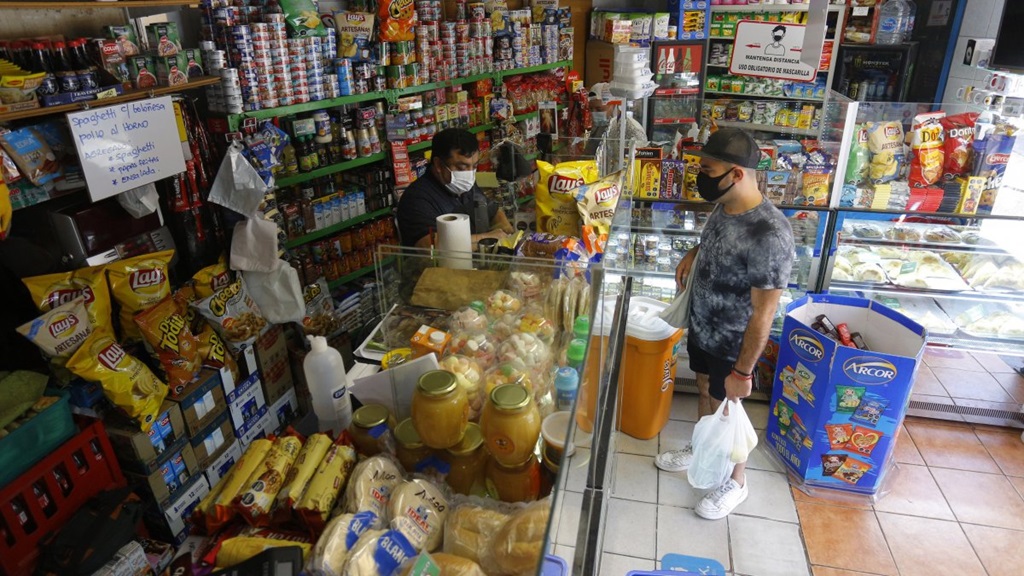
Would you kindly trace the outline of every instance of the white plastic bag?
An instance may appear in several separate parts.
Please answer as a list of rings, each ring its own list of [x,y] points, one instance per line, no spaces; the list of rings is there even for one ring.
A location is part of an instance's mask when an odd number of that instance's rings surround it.
[[[149,183],[137,188],[128,190],[117,196],[119,204],[134,218],[142,218],[156,211],[159,206],[159,197],[155,185]]]
[[[230,254],[230,266],[232,270],[262,272],[273,272],[278,266],[278,227],[276,223],[257,217],[236,223],[233,233]]]
[[[248,217],[253,217],[263,201],[266,193],[269,188],[255,169],[242,154],[242,147],[240,143],[234,141],[224,158],[212,185],[209,197],[210,201]]]
[[[730,476],[736,463],[745,462],[749,454],[757,444],[757,436],[740,401],[723,401],[714,414],[704,417],[696,424],[691,442],[693,447],[693,459],[687,471],[688,482],[697,489],[709,489],[718,487]],[[728,405],[728,414],[724,411]]]
[[[271,323],[276,324],[291,322],[301,322],[305,314],[305,305],[300,282],[296,270],[286,262],[282,260],[276,260],[277,264],[273,271],[266,272],[242,271],[243,276],[250,295],[259,307],[264,318]]]

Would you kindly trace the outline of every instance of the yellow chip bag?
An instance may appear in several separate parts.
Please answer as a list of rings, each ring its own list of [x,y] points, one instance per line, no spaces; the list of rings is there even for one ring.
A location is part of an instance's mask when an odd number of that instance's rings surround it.
[[[179,307],[170,296],[138,314],[133,319],[152,350],[154,355],[160,362],[163,369],[172,395],[178,395],[198,376],[202,365],[202,359],[199,354],[199,343],[191,331],[186,319],[180,313]]]
[[[114,299],[120,305],[119,319],[123,340],[137,341],[143,338],[134,321],[134,315],[154,305],[170,295],[170,284],[168,276],[168,265],[174,254],[173,249],[161,252],[139,256],[115,262],[106,266],[111,291]]]
[[[16,330],[41,349],[50,359],[50,364],[55,376],[63,383],[71,381],[71,374],[64,368],[67,361],[93,331],[87,315],[84,298],[78,298],[70,302],[44,313],[38,318],[17,328]]]
[[[232,280],[230,271],[222,260],[216,264],[204,268],[195,273],[192,278],[194,282],[194,289],[196,297],[201,300],[210,296],[227,286]]]
[[[594,182],[599,178],[596,160],[562,162],[556,165],[541,161],[537,162],[540,175],[536,190],[537,220],[537,231],[559,235],[580,236],[581,220],[577,208],[577,202],[574,191],[581,186]]]
[[[111,320],[111,306],[110,297],[103,274],[103,267],[98,266],[80,269],[74,272],[58,273],[22,279],[39,311],[46,312],[79,298],[83,298],[90,323],[94,331],[105,331],[113,335]]]
[[[583,225],[591,226],[601,234],[608,234],[622,188],[623,173],[620,171],[602,178],[596,182],[578,187],[574,191],[576,205]],[[575,237],[580,234],[579,229],[576,230]]]
[[[168,392],[167,386],[156,377],[145,364],[129,354],[110,336],[103,332],[93,332],[79,348],[67,363],[67,369],[86,380],[99,382],[103,389],[105,395],[112,403],[138,422],[143,431],[148,431],[159,413],[160,407]]]

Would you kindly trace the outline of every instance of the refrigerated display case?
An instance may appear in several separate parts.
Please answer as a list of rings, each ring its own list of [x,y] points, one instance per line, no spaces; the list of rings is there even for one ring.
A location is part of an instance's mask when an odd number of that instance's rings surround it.
[[[874,45],[844,44],[840,45],[836,62],[836,70],[832,80],[832,89],[855,100],[877,102],[902,102],[906,100],[912,84],[919,45],[916,41],[903,44],[893,45]]]
[[[704,73],[704,42],[666,41],[657,41],[652,44],[652,58],[651,63],[654,80],[659,86],[648,100],[648,135],[652,141],[675,142],[677,132],[685,139],[695,140],[700,113],[700,102]]]

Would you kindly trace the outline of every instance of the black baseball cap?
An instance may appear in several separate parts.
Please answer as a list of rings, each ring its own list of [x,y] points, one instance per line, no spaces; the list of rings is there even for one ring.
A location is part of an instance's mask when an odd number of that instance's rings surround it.
[[[761,158],[761,152],[753,138],[747,131],[736,128],[721,128],[710,136],[707,142],[700,151],[690,152],[694,155],[753,169],[757,168]]]

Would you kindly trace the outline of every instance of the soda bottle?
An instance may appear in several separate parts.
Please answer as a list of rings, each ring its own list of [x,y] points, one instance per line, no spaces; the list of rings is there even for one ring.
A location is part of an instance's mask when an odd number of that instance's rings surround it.
[[[63,496],[68,496],[71,492],[73,488],[73,483],[68,475],[67,471],[63,464],[53,469],[52,473]]]
[[[92,63],[86,48],[88,40],[84,38],[80,38],[69,42],[68,46],[71,53],[73,65],[82,90],[98,89],[99,85],[96,68]]]
[[[916,21],[917,6],[915,0],[903,0],[903,2],[907,8],[905,30],[903,41],[907,42],[911,41]]]
[[[37,91],[39,95],[53,95],[59,93],[59,85],[50,60],[50,54],[45,45],[39,41],[31,44],[30,52],[31,56],[31,61],[29,65],[29,69],[34,72],[43,72],[45,75],[41,84]]]
[[[49,518],[55,514],[57,510],[55,502],[50,497],[45,486],[41,481],[37,481],[32,486],[33,493],[40,507],[43,511],[46,517]]]
[[[38,527],[32,516],[28,513],[27,506],[21,496],[16,496],[10,503],[11,508],[21,527],[26,534],[29,534],[35,531]]]
[[[65,42],[61,41],[57,41],[53,43],[53,56],[51,60],[60,88],[60,92],[65,93],[80,91],[81,86],[73,64],[71,56]]]

